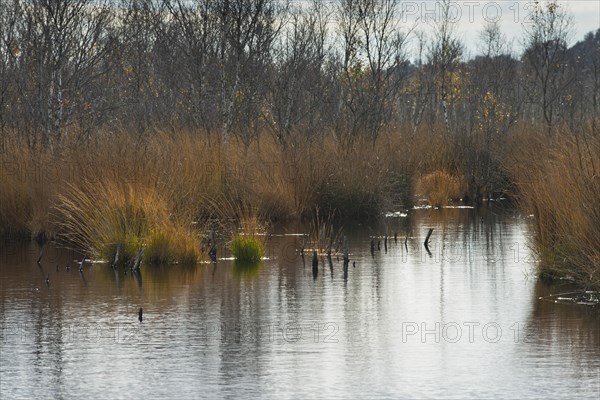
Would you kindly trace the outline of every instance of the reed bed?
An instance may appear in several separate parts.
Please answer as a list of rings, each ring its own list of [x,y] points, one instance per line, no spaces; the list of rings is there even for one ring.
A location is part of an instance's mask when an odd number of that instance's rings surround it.
[[[102,132],[82,143],[65,135],[59,148],[32,147],[25,138],[15,137],[6,142],[6,152],[0,155],[3,167],[0,173],[1,196],[0,219],[3,235],[42,235],[105,258],[110,258],[120,245],[124,259],[133,257],[139,247],[145,247],[145,259],[155,262],[180,262],[201,258],[199,241],[211,230],[210,221],[220,220],[231,238],[237,229],[245,232],[247,222],[255,219],[254,225],[265,225],[271,221],[310,217],[316,208],[348,217],[374,216],[407,198],[409,177],[405,142],[400,135],[380,137],[377,141],[357,139],[349,146],[333,135],[326,135],[310,140],[293,137],[284,147],[265,134],[247,144],[233,137],[227,142],[204,133],[183,131],[167,132],[162,131],[142,137],[124,132]]]
[[[589,287],[600,287],[600,166],[600,139],[591,124],[575,130],[564,127],[560,135],[549,137],[544,130],[518,125],[493,147],[493,154],[473,153],[474,160],[482,155],[494,161],[493,167],[498,181],[486,171],[468,170],[460,165],[468,150],[457,145],[463,138],[450,138],[438,129],[423,129],[413,135],[410,130],[387,131],[376,139],[356,137],[350,140],[326,132],[308,139],[306,135],[292,136],[284,146],[265,133],[246,143],[233,137],[226,142],[217,136],[191,131],[159,131],[143,136],[122,132],[100,132],[83,143],[65,135],[60,146],[52,148],[34,146],[22,136],[6,137],[0,160],[0,235],[13,237],[32,236],[53,238],[94,255],[110,259],[120,245],[124,261],[133,257],[143,246],[145,260],[153,263],[194,262],[204,257],[200,243],[216,233],[227,244],[246,237],[259,237],[273,221],[291,219],[314,220],[316,209],[323,216],[362,218],[405,207],[424,196],[433,205],[443,205],[485,186],[503,185],[522,207],[535,215],[536,244],[542,259],[541,268],[546,275],[567,275]],[[487,179],[485,184],[474,182],[478,176]]]
[[[540,257],[540,271],[544,277],[567,277],[589,288],[600,289],[600,209],[600,137],[589,125],[574,131],[566,127],[558,135],[550,137],[531,131],[523,132],[515,137],[515,150],[507,169],[511,171],[511,177],[519,191],[521,206],[534,214],[535,241]]]

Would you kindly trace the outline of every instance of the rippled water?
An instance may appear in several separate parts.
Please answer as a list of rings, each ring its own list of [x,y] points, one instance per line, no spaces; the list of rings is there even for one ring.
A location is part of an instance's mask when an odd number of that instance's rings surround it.
[[[512,213],[489,210],[413,210],[407,218],[388,218],[376,226],[345,227],[350,240],[351,261],[347,278],[343,274],[341,260],[320,259],[318,276],[314,278],[309,257],[305,263],[295,253],[301,238],[283,233],[297,233],[298,227],[288,227],[269,239],[269,259],[256,270],[239,269],[226,260],[191,268],[142,266],[142,279],[114,272],[105,264],[86,265],[82,276],[73,262],[79,254],[49,249],[40,268],[35,263],[39,252],[35,245],[6,244],[0,250],[0,346],[0,398],[196,398],[201,397],[336,398],[361,397],[418,398],[595,398],[600,395],[600,316],[598,310],[570,304],[557,304],[543,298],[567,288],[545,286],[534,277],[535,261],[528,246],[528,219]],[[392,235],[400,231],[397,242],[390,238],[386,253],[382,236],[380,249],[370,256],[370,236]],[[429,227],[434,227],[429,255],[421,245]],[[143,307],[143,323],[138,322],[138,308]],[[405,231],[410,235],[404,248]]]

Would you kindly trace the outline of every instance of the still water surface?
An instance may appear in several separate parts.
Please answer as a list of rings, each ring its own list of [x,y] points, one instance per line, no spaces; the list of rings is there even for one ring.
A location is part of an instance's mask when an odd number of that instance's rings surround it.
[[[546,296],[569,290],[561,286],[546,287],[534,277],[535,260],[528,246],[528,219],[512,212],[493,210],[448,209],[444,210],[413,210],[407,218],[388,218],[375,226],[355,226],[344,229],[350,239],[351,265],[345,278],[341,260],[320,260],[318,277],[312,275],[310,257],[304,262],[295,253],[301,238],[283,233],[298,233],[299,227],[280,228],[269,240],[269,258],[257,270],[240,270],[227,260],[191,268],[142,266],[142,280],[111,270],[107,264],[86,265],[82,276],[73,262],[80,256],[69,251],[48,250],[40,269],[35,262],[39,253],[36,245],[8,244],[0,249],[0,398],[237,398],[251,397],[288,398],[597,398],[600,394],[600,314],[596,309],[544,300]],[[423,250],[422,241],[429,227],[434,227],[430,255]],[[371,235],[381,236],[381,249],[371,256],[369,246]],[[397,242],[390,238],[386,253],[383,235],[391,235],[400,231]],[[143,307],[143,323],[138,322],[138,308]]]

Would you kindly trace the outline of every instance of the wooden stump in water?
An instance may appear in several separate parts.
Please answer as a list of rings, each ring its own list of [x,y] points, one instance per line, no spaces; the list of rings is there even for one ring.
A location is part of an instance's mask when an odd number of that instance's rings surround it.
[[[208,253],[210,258],[213,263],[216,263],[217,259],[217,249],[216,245],[212,245]]]
[[[139,272],[143,254],[143,248],[144,247],[140,248],[137,256],[134,263],[133,268],[133,272]]]
[[[349,249],[348,240],[346,236],[344,236],[343,242],[343,246],[344,262],[349,262]]]
[[[433,230],[433,228],[429,228],[429,230],[424,242],[424,246],[429,253],[429,245],[428,247],[429,240],[432,234]]]
[[[120,243],[117,247],[114,259],[112,264],[112,268],[116,270],[119,260],[121,245]]]
[[[316,251],[313,251],[313,255],[312,264],[313,273],[317,273],[318,271],[318,256]]]
[[[344,236],[343,253],[344,251],[343,264],[343,269],[345,274],[347,274],[349,261],[349,250],[348,241],[346,236]]]

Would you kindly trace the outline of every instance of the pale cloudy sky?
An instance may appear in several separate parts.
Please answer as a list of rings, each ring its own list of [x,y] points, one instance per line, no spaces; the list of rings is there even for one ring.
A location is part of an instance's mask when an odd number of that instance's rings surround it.
[[[467,57],[474,55],[477,51],[478,35],[487,20],[497,20],[500,24],[502,31],[512,43],[513,51],[518,55],[522,50],[523,24],[526,24],[531,13],[534,0],[452,0],[452,5],[456,18],[456,30],[459,37],[466,47]],[[572,37],[570,45],[583,38],[586,33],[600,28],[600,0],[559,0],[559,4],[567,9],[571,15],[574,23]],[[403,13],[402,18],[404,27],[411,26],[416,20],[420,20],[416,29],[427,31],[431,24],[422,21],[440,16],[439,0],[400,0],[400,9]],[[313,0],[291,0],[306,4]],[[331,3],[337,3],[337,0],[322,0]]]
[[[457,15],[456,22],[457,33],[466,46],[468,52],[472,53],[477,51],[478,34],[486,20],[496,20],[500,23],[502,31],[513,44],[515,51],[520,52],[523,29],[523,25],[528,23],[534,2],[530,0],[454,0],[453,9]],[[564,1],[558,3],[571,14],[574,23],[571,44],[582,39],[586,33],[600,28],[600,0],[584,0]],[[405,19],[426,17],[435,13],[436,0],[417,0],[413,1],[404,1],[402,7],[405,13]]]

